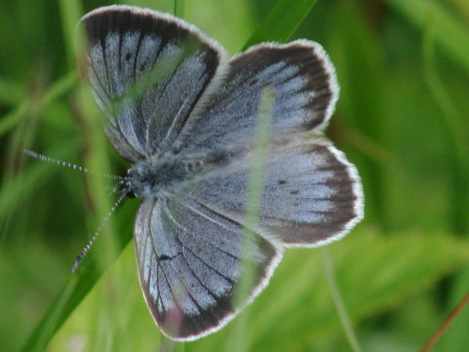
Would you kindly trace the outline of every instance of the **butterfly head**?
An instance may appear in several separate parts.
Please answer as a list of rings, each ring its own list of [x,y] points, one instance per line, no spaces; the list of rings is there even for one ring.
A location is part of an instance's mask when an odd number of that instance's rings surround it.
[[[158,192],[156,180],[152,171],[149,163],[145,161],[142,161],[137,163],[127,171],[126,182],[121,185],[121,193],[125,194],[129,197],[146,198],[156,196]]]

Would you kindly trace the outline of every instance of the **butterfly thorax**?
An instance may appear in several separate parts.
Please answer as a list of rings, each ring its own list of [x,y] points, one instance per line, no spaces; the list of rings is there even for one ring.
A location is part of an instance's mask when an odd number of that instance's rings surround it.
[[[179,156],[172,153],[168,153],[150,159],[137,162],[133,167],[128,170],[127,180],[124,191],[128,194],[140,198],[157,198],[162,191],[166,191],[170,192],[175,191],[179,187],[225,163],[228,157],[228,153],[220,151],[216,152],[212,152],[203,154],[199,153],[190,155]]]

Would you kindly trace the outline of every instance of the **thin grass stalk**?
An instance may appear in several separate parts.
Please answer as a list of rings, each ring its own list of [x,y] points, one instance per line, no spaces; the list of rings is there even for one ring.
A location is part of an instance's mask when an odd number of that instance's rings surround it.
[[[340,320],[347,341],[354,352],[361,352],[362,350],[353,328],[351,321],[346,309],[342,296],[338,287],[335,275],[335,270],[332,256],[327,248],[323,248],[321,251],[325,277],[328,284],[331,295],[335,308]]]
[[[244,242],[240,250],[249,252],[250,243],[249,238],[255,240],[259,235],[252,230],[258,228],[260,217],[262,195],[264,187],[264,181],[265,163],[268,155],[271,136],[271,123],[274,101],[274,92],[272,88],[265,88],[261,95],[258,112],[255,137],[255,142],[250,162],[247,192],[246,219],[244,230]],[[236,289],[234,297],[235,306],[240,306],[246,300],[249,295],[249,291],[252,286],[257,284],[254,276],[256,267],[243,258],[240,264],[242,275],[239,285]],[[227,344],[228,350],[240,352],[248,350],[249,342],[247,339],[248,311],[244,311],[237,319],[234,331]]]
[[[76,83],[76,75],[74,72],[70,72],[55,82],[45,94],[37,100],[35,101],[30,97],[25,100],[12,112],[0,117],[0,137],[16,127],[33,109],[38,114],[48,107],[51,103],[61,97],[72,89],[72,88]]]
[[[174,15],[180,18],[184,18],[185,1],[183,0],[174,0]]]
[[[451,184],[451,193],[449,202],[450,210],[450,226],[452,231],[456,233],[462,234],[466,233],[469,227],[469,222],[467,218],[467,205],[469,201],[469,183],[467,176],[469,169],[469,165],[466,158],[469,148],[467,141],[467,132],[465,127],[461,122],[465,120],[454,104],[438,74],[434,61],[435,51],[434,45],[435,41],[434,9],[428,6],[427,11],[427,21],[424,33],[423,48],[424,73],[426,82],[430,92],[434,100],[442,112],[441,116],[446,127],[446,133],[448,137],[450,150],[449,156]]]
[[[316,3],[317,0],[302,0],[295,2],[293,7],[291,0],[278,0],[275,4],[263,23],[257,28],[245,45],[243,49],[246,49],[255,44],[265,41],[274,41],[285,42],[294,34]],[[282,22],[282,26],[278,24]]]

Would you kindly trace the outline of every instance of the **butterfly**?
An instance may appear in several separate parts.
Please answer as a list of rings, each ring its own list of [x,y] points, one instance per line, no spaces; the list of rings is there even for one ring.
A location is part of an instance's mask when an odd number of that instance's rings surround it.
[[[192,25],[171,15],[134,7],[113,5],[96,9],[83,17],[81,22],[87,39],[87,65],[89,80],[97,103],[105,115],[107,137],[118,153],[132,163],[120,190],[123,195],[141,199],[134,230],[139,280],[146,302],[155,321],[165,335],[176,341],[194,340],[218,330],[231,320],[266,287],[286,248],[295,247],[317,247],[342,238],[363,218],[363,192],[357,170],[323,134],[335,107],[339,91],[334,68],[324,49],[318,43],[307,40],[297,40],[287,44],[263,43],[230,58],[222,46]],[[260,163],[261,178],[256,219],[248,221],[251,169]],[[269,137],[264,146],[264,158],[256,158],[260,115],[266,115],[269,121],[263,127]],[[236,293],[248,269],[250,273],[245,296],[235,300]]]

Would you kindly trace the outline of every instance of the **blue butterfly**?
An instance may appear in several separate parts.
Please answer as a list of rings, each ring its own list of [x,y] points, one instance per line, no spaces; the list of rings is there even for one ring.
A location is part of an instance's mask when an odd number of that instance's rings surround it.
[[[231,58],[219,44],[188,23],[170,15],[136,7],[110,6],[91,11],[82,20],[88,41],[88,73],[96,100],[106,117],[106,134],[117,152],[132,163],[120,191],[123,196],[139,197],[142,201],[135,223],[135,239],[140,282],[145,299],[156,322],[165,335],[175,340],[193,340],[218,330],[228,322],[266,287],[286,248],[293,247],[316,247],[342,238],[363,218],[363,198],[361,182],[355,167],[322,135],[335,108],[339,91],[334,68],[323,48],[318,43],[307,40],[297,40],[287,44],[263,43]],[[262,161],[262,178],[257,220],[250,223],[247,219],[251,165]],[[266,109],[270,123],[266,126],[269,137],[264,160],[256,159],[258,119]],[[247,297],[233,299],[247,267],[253,269]],[[261,105],[266,93],[271,97],[267,109]]]

